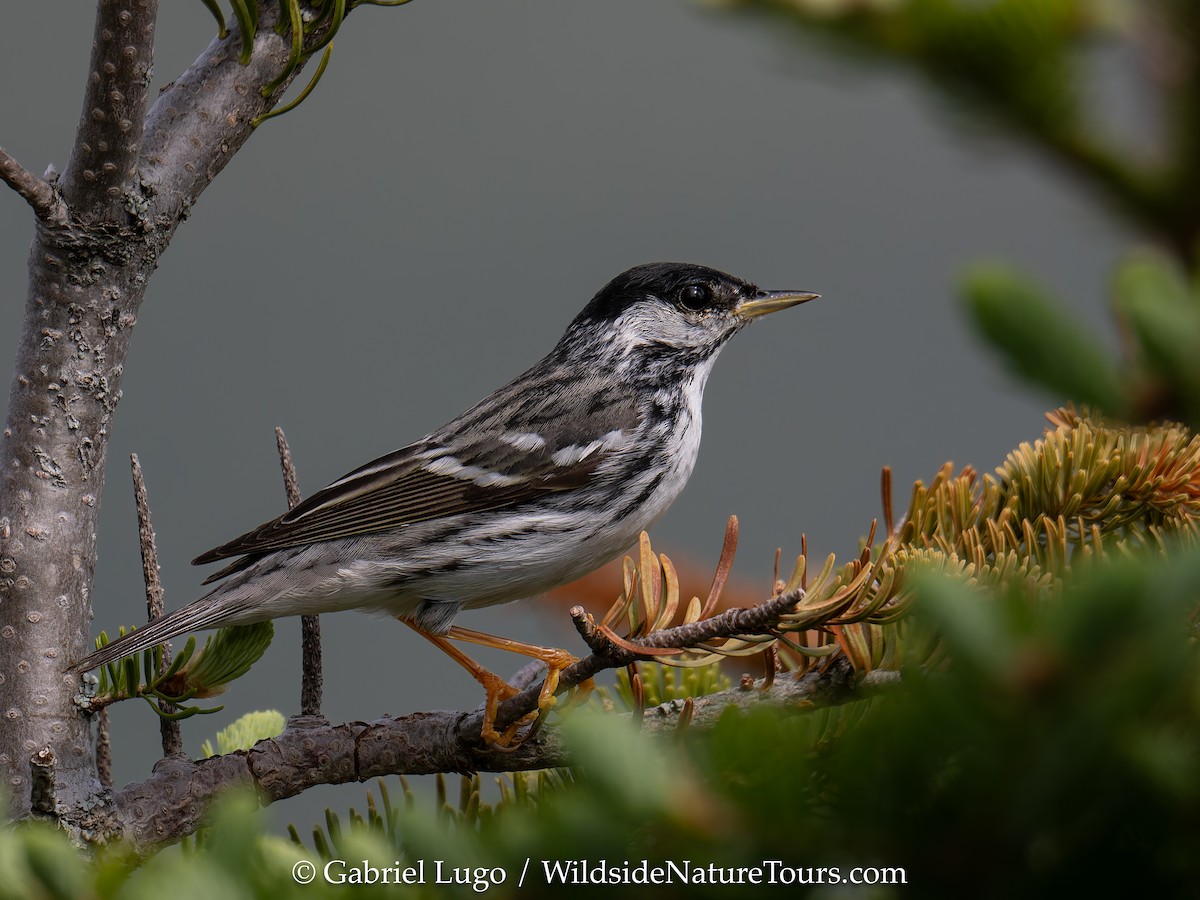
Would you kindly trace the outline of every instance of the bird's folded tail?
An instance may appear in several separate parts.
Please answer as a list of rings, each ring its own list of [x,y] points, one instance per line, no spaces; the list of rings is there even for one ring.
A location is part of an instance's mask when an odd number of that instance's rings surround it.
[[[175,610],[137,629],[114,640],[70,666],[67,672],[79,674],[98,668],[121,658],[135,654],[187,632],[213,627],[213,619],[219,616],[220,611],[212,608],[205,609],[198,602]]]

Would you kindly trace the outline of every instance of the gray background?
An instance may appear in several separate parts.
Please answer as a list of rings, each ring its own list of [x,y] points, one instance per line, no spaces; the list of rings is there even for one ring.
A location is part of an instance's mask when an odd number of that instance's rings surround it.
[[[658,548],[712,565],[728,513],[740,514],[743,536],[736,574],[766,592],[775,546],[794,556],[805,531],[813,554],[851,555],[878,510],[878,469],[893,466],[901,505],[914,478],[929,478],[946,458],[991,470],[1017,442],[1038,436],[1049,400],[1018,390],[966,329],[952,290],[965,262],[983,257],[1013,260],[1101,321],[1110,269],[1128,238],[1091,200],[1024,148],[971,128],[902,71],[856,67],[763,22],[744,22],[684,2],[526,0],[421,0],[396,10],[362,8],[343,27],[325,80],[301,108],[262,128],[208,190],[166,254],[143,307],[112,442],[95,597],[97,628],[138,621],[145,615],[126,460],[136,450],[146,471],[169,608],[194,599],[204,573],[187,565],[190,557],[280,512],[283,500],[271,427],[286,427],[306,492],[442,423],[545,354],[574,313],[611,275],[644,260],[683,259],[714,265],[769,287],[819,290],[825,298],[746,331],[727,348],[707,389],[705,444],[691,485],[653,534]],[[78,114],[92,28],[90,3],[12,4],[0,42],[0,143],[32,169],[65,164]],[[334,721],[478,703],[479,689],[453,665],[400,626],[343,613],[326,618],[326,711]],[[225,712],[184,724],[188,751],[244,711],[272,706],[290,714],[297,704],[298,622],[290,619],[255,672],[228,692]],[[32,218],[18,197],[0,196],[0,337],[6,359],[19,327]],[[214,25],[200,3],[163,3],[155,72],[160,85],[178,73],[210,41]],[[564,614],[520,604],[463,616],[463,625],[576,648]],[[158,726],[140,703],[113,712],[117,782],[143,777],[153,757]],[[305,828],[324,805],[361,804],[361,788],[316,791],[274,813]],[[520,662],[484,657],[506,672]]]

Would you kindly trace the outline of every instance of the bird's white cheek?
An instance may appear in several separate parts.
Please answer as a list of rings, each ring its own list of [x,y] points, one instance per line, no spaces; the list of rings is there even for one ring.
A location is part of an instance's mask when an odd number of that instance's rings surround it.
[[[710,338],[706,329],[698,327],[660,302],[648,302],[633,305],[614,321],[610,338],[624,344],[629,348],[656,344],[679,348],[699,346],[709,343]]]

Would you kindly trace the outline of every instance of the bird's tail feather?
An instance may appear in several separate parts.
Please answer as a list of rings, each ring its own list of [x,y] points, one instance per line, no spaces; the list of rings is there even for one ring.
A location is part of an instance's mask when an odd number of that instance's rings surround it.
[[[95,669],[124,657],[138,653],[186,632],[212,627],[225,610],[209,608],[198,602],[175,610],[139,628],[112,641],[69,667],[68,673],[81,673]]]

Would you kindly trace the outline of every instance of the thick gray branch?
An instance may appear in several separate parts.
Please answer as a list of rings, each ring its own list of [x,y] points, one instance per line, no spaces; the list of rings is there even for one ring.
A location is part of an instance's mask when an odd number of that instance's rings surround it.
[[[479,738],[483,712],[436,711],[333,726],[308,717],[296,717],[279,737],[259,742],[254,748],[206,760],[165,759],[159,762],[150,778],[128,786],[114,794],[113,823],[143,853],[195,831],[217,793],[233,785],[254,788],[264,804],[293,796],[317,785],[356,782],[391,774],[429,774],[441,772],[504,772],[527,771],[571,764],[568,752],[556,729],[548,728],[510,753],[486,749]],[[744,709],[764,704],[797,710],[840,704],[857,697],[854,674],[845,658],[837,658],[823,670],[810,672],[801,678],[779,677],[765,691],[758,682],[695,700],[690,729],[710,728],[729,705]],[[654,734],[674,733],[682,704],[674,702],[646,711],[642,728]],[[628,716],[614,719],[614,727],[628,726]]]
[[[159,0],[98,0],[92,51],[80,122],[72,155],[60,183],[64,198],[80,221],[121,223],[127,220],[130,193],[136,189],[138,155],[143,132],[144,115],[153,63],[154,33]]]
[[[6,156],[0,157],[3,178],[48,215],[40,216],[31,254],[25,316],[17,350],[8,413],[0,439],[0,697],[0,776],[15,816],[27,815],[31,801],[31,757],[47,746],[55,751],[58,808],[88,810],[103,796],[86,723],[74,703],[79,680],[64,676],[65,668],[88,649],[96,539],[109,437],[130,341],[149,278],[191,204],[250,133],[250,120],[276,102],[282,87],[266,100],[260,90],[283,70],[287,47],[273,27],[277,4],[262,4],[263,19],[252,62],[244,68],[236,60],[237,35],[215,42],[183,76],[160,95],[148,116],[145,112],[156,0],[105,0],[98,5],[95,42],[80,128],[70,165],[57,186],[36,180]]]
[[[160,93],[147,115],[140,165],[142,187],[152,201],[155,214],[173,221],[184,213],[251,135],[253,119],[272,109],[303,66],[299,66],[266,98],[260,91],[284,70],[290,45],[273,30],[278,18],[277,4],[261,4],[260,21],[251,58],[247,66],[239,63],[240,36],[234,27],[224,40],[216,39],[186,71]]]

